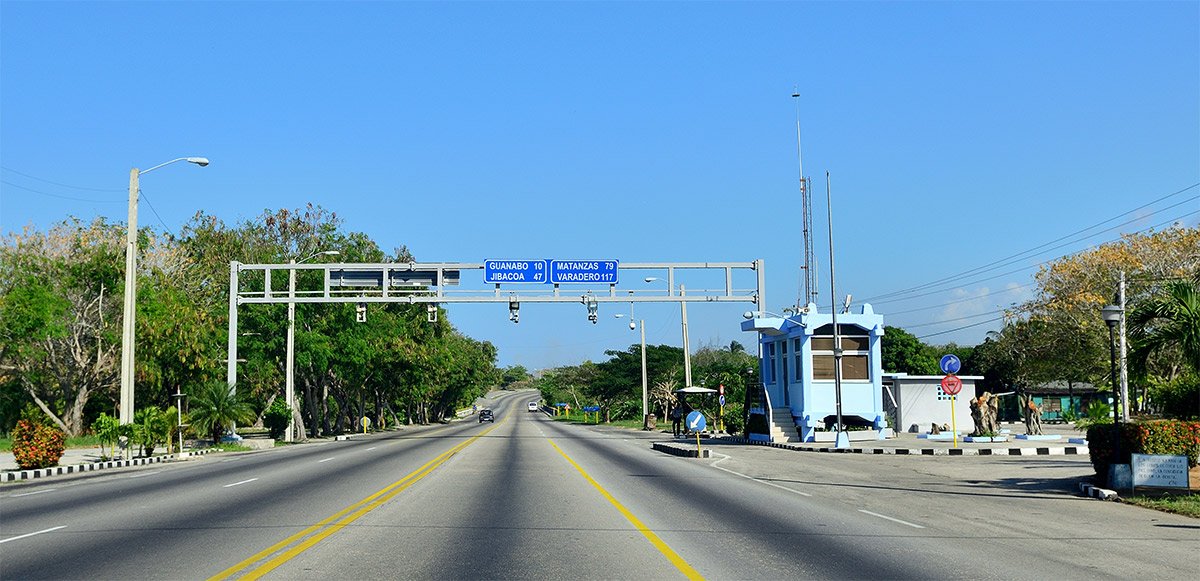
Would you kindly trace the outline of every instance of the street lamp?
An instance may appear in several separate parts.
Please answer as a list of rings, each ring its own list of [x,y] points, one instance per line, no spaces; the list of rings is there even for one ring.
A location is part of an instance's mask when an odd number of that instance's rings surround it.
[[[686,303],[686,290],[684,285],[680,283],[679,290],[681,313],[682,334],[684,355],[685,387],[691,387],[692,385],[688,323]],[[650,283],[659,280],[657,277],[649,276],[644,278],[645,283]],[[668,296],[674,291],[669,280],[668,280]]]
[[[180,161],[185,161],[203,167],[209,165],[209,160],[204,157],[181,157],[159,164],[143,171],[133,167],[130,173],[126,251],[126,261],[121,362],[119,417],[120,424],[128,424],[133,422],[134,412],[135,303],[136,299],[137,211],[140,175]]]
[[[1115,331],[1120,322],[1124,311],[1120,306],[1111,305],[1101,308],[1102,317],[1108,327],[1110,336],[1110,376],[1114,402],[1113,413],[1114,424],[1117,430],[1117,443],[1113,451],[1118,454],[1120,438],[1120,420],[1121,416],[1118,410],[1122,404],[1120,391],[1117,382],[1116,352]],[[1119,457],[1114,459],[1114,463],[1119,462]]]
[[[285,442],[292,442],[295,438],[294,418],[296,413],[294,387],[294,338],[295,304],[294,300],[295,288],[295,268],[289,268],[289,274],[288,309],[287,313],[288,321],[286,345],[285,382],[285,399],[289,414],[288,424],[285,433]],[[340,255],[340,251],[334,250],[316,252],[301,260],[290,259],[288,264],[293,265],[305,262],[319,256],[333,256]]]
[[[648,386],[647,363],[645,335],[644,319],[640,320],[641,338],[641,349],[640,353],[641,363],[642,402],[643,430],[649,430],[648,411]],[[633,302],[631,299],[631,306],[630,321],[629,325],[631,330],[635,329],[633,306]],[[653,277],[647,277],[646,282],[652,282]],[[615,317],[620,318],[624,314],[616,314]],[[633,295],[632,289],[629,295]]]

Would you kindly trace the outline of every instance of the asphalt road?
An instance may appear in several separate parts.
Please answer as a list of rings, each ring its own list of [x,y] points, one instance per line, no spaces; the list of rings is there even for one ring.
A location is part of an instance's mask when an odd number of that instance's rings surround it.
[[[186,462],[0,487],[0,579],[404,578],[757,579],[864,578],[878,579],[1193,578],[1200,569],[1200,521],[1077,496],[1072,487],[1090,470],[1085,457],[929,457],[814,454],[745,446],[715,446],[712,460],[685,459],[652,451],[649,444],[663,435],[604,428],[563,425],[524,409],[530,394],[502,394],[493,401],[496,424],[467,421],[340,442],[286,447],[264,452],[213,455]]]

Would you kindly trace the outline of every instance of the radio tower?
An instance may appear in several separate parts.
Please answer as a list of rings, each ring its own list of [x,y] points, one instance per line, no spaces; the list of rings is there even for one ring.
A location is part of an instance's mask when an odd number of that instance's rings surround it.
[[[797,88],[791,95],[796,103],[796,123],[799,184],[801,199],[802,225],[803,235],[803,264],[801,268],[803,279],[804,294],[798,297],[796,307],[797,313],[805,308],[809,302],[816,303],[818,295],[816,262],[813,250],[812,233],[812,214],[811,181],[804,175],[802,159],[801,134],[799,99],[800,95]]]

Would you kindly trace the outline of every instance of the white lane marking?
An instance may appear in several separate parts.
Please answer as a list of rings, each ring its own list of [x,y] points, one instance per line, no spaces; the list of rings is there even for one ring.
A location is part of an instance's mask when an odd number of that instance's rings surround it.
[[[61,529],[66,528],[66,525],[62,525],[60,526],[54,527],[40,531],[35,532],[0,540],[0,544],[37,535],[54,531]]]
[[[330,457],[318,461],[318,463],[323,463],[334,459],[336,457]]]
[[[366,451],[371,451],[376,449],[378,447],[374,446],[373,446],[368,448],[367,447]]]
[[[926,528],[923,526],[911,523],[898,519],[890,517],[863,509],[859,509],[859,512],[901,524],[915,528],[920,529]]]
[[[718,463],[730,458],[730,456],[722,454],[717,454],[723,457],[719,460],[713,462],[710,466],[734,475],[780,489],[803,496],[811,497],[812,494],[790,488],[743,474],[717,465]]]
[[[160,470],[156,471],[149,472],[136,474],[130,476],[129,478],[137,478],[145,476],[157,474],[163,472]]]
[[[45,489],[26,493],[16,494],[10,495],[13,497],[20,497],[33,495],[45,493],[57,490],[57,488],[51,488],[49,489]]]
[[[223,487],[227,488],[251,482],[258,480],[258,478],[252,478],[250,479],[249,479],[238,482],[225,485]]]

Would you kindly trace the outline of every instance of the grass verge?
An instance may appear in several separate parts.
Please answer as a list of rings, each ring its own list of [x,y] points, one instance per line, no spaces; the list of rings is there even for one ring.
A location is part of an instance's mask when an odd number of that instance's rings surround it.
[[[1200,494],[1179,494],[1175,493],[1160,495],[1142,495],[1122,498],[1122,501],[1139,506],[1156,510],[1183,515],[1195,518],[1200,518]]]
[[[71,437],[67,438],[65,444],[65,448],[69,449],[74,448],[92,448],[99,447],[100,443],[98,439],[93,435],[83,435],[85,436]],[[12,448],[12,439],[8,437],[0,438],[0,452],[11,452]]]

